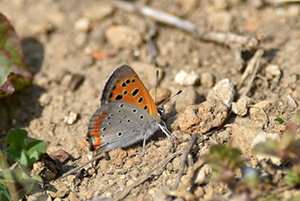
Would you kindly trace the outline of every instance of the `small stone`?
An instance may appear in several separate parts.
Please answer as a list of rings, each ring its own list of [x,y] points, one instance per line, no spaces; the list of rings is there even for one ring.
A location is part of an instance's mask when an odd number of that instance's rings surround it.
[[[183,1],[179,1],[179,2],[184,10],[189,13],[196,9],[197,8],[198,0],[181,0]]]
[[[50,95],[46,93],[45,93],[41,95],[39,99],[39,101],[40,105],[44,107],[44,106],[49,105],[52,99],[51,95]]]
[[[211,15],[209,19],[211,24],[219,31],[225,32],[229,32],[231,27],[232,17],[229,12],[224,11],[220,11],[220,12],[215,13]]]
[[[190,86],[188,87],[182,91],[182,92],[178,97],[176,101],[175,109],[177,113],[182,113],[186,108],[186,107],[195,103],[196,103],[197,98],[197,94],[195,90],[192,86]]]
[[[232,84],[229,79],[224,79],[220,81],[214,86],[213,90],[210,90],[208,94],[207,99],[209,101],[213,99],[216,99],[220,101],[224,104],[229,108],[230,108],[235,94],[234,86]]]
[[[72,79],[72,75],[70,74],[65,74],[62,79],[61,81],[61,85],[67,87],[69,87],[70,84]]]
[[[228,111],[229,111],[227,107],[220,101],[215,99],[210,99],[212,100],[206,101],[198,105],[192,105],[188,106],[182,114],[180,114],[174,124],[179,126],[180,130],[190,133],[198,133],[201,135],[204,133],[208,132],[211,128],[217,127],[223,124],[223,122],[227,119]]]
[[[56,174],[50,171],[44,171],[44,176],[48,181],[53,180],[56,176]]]
[[[257,134],[257,135],[253,140],[251,144],[251,149],[252,149],[257,145],[261,143],[265,143],[267,139],[269,139],[274,140],[279,142],[280,140],[280,136],[276,133],[271,133],[261,132]],[[266,154],[259,153],[255,155],[257,156],[258,161],[266,160],[264,161],[271,160],[273,164],[280,165],[281,165],[281,161],[279,157],[274,156]]]
[[[214,79],[213,75],[209,72],[204,72],[200,74],[201,78],[200,81],[201,79],[201,85],[207,88],[212,88],[214,85]]]
[[[92,176],[95,172],[95,169],[92,167],[90,167],[90,169],[89,167],[87,171],[88,175]]]
[[[250,105],[251,101],[251,99],[250,98],[246,96],[242,96],[237,102],[233,102],[232,105],[232,109],[233,113],[234,113],[240,116],[245,116],[247,114],[249,105]]]
[[[78,114],[72,111],[71,111],[68,116],[65,116],[64,118],[64,122],[69,125],[70,125],[74,124],[77,120]]]
[[[92,5],[88,7],[84,7],[84,16],[85,16],[90,20],[97,21],[95,20],[99,21],[108,16],[112,13],[114,9],[112,5],[113,4],[106,4],[95,1],[96,2],[91,2]]]
[[[168,66],[168,62],[167,59],[161,56],[157,56],[155,60],[157,65],[158,66],[163,68]]]
[[[86,42],[87,41],[87,37],[86,33],[80,32],[75,36],[74,43],[75,41],[75,43],[78,47],[82,47]]]
[[[217,136],[224,141],[227,141],[225,142],[229,141],[230,137],[230,133],[227,131],[223,131],[219,133],[218,132]]]
[[[108,170],[109,166],[109,162],[106,160],[100,160],[99,164],[101,172],[106,173]]]
[[[266,77],[269,79],[271,79],[275,77],[279,78],[281,77],[281,73],[280,69],[278,65],[270,64],[265,68],[266,73]]]
[[[168,163],[166,167],[166,169],[170,172],[172,172],[173,168],[173,164],[172,163]]]
[[[257,128],[255,122],[252,121],[248,119],[243,118],[243,122],[242,120],[241,124],[235,123],[232,126],[232,135],[231,140],[232,138],[232,143],[233,147],[238,148],[246,158],[251,158],[252,155],[251,150],[251,145],[254,139],[257,135],[259,133],[262,131],[260,128]]]
[[[138,31],[129,27],[125,26],[117,25],[119,26],[112,26],[110,27],[106,30],[105,35],[109,43],[113,46],[117,48],[131,48],[136,47],[140,45],[142,41],[142,39]]]
[[[178,172],[180,170],[181,166],[181,158],[177,158],[179,157],[176,158],[172,161],[173,169],[174,172]]]
[[[149,93],[153,99],[154,100],[155,100],[157,105],[158,104],[159,104],[165,100],[170,97],[171,93],[169,89],[165,88],[157,88],[157,94],[156,101],[155,98],[155,88],[151,88],[149,91]]]
[[[190,71],[192,72],[188,73],[184,70],[180,70],[175,76],[175,80],[174,81],[179,84],[183,86],[193,86],[199,83],[200,79],[200,76],[194,71]]]
[[[123,161],[127,156],[128,155],[126,151],[122,149],[113,149],[115,150],[111,150],[109,153],[109,155],[111,159],[111,163],[115,164],[116,165],[122,165],[123,163]]]
[[[72,192],[70,192],[68,199],[69,197],[69,201],[80,201],[78,197]]]
[[[209,182],[209,179],[211,175],[212,170],[210,166],[211,165],[205,164],[196,174],[196,176],[195,183],[201,185],[201,184],[205,184]]]
[[[90,24],[89,20],[86,18],[81,18],[77,20],[74,25],[75,30],[83,32],[87,32],[89,30]]]
[[[70,191],[70,189],[63,186],[59,187],[61,188],[57,188],[58,190],[56,193],[56,197],[62,198],[66,196]]]

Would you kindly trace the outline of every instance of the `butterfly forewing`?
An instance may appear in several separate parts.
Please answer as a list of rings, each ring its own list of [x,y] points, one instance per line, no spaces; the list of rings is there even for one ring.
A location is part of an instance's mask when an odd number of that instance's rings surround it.
[[[144,85],[141,81],[137,74],[135,73],[131,67],[124,65],[115,70],[105,85],[101,99],[101,106],[102,106],[110,102],[119,101],[123,101],[139,107],[143,109],[156,118],[158,118],[158,114],[156,106],[153,100]]]

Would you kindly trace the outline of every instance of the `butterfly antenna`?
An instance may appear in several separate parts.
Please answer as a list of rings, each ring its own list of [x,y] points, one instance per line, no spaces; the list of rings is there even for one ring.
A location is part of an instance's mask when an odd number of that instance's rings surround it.
[[[158,108],[162,108],[163,105],[171,99],[178,95],[182,93],[182,90],[179,90],[178,92],[165,100],[158,106]]]
[[[159,72],[157,69],[156,76],[156,81],[155,92],[155,96],[154,101],[156,105],[157,98],[157,95],[158,83]]]

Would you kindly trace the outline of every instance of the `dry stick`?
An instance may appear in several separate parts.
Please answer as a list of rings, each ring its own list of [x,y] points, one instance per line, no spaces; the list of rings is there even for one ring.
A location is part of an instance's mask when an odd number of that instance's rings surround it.
[[[246,95],[250,90],[254,80],[259,69],[260,65],[260,60],[264,52],[264,50],[261,49],[257,50],[257,51],[254,56],[253,56],[256,61],[256,65],[250,81],[249,81],[248,85],[246,89],[242,95],[241,97]]]
[[[192,137],[192,138],[189,143],[185,148],[182,156],[181,166],[180,171],[178,175],[178,178],[171,190],[175,190],[177,189],[182,177],[185,166],[185,162],[187,159],[189,153],[199,134],[197,133],[195,133]]]
[[[158,175],[154,173],[166,166],[169,162],[170,161],[177,156],[183,153],[181,152],[183,151],[179,151],[179,152],[174,153],[169,156],[160,162],[156,167],[141,178],[133,184],[123,191],[115,198],[112,200],[120,200],[126,197],[127,195],[131,190],[144,182],[153,175]]]
[[[234,43],[240,44],[245,46],[251,49],[258,47],[258,40],[254,37],[241,36],[236,34],[230,33],[224,33],[209,31],[204,31],[198,26],[186,20],[181,19],[173,15],[160,11],[154,9],[147,6],[144,6],[138,3],[129,3],[122,1],[115,1],[114,3],[117,8],[124,10],[128,12],[137,12],[145,16],[153,19],[158,22],[173,26],[186,31],[190,33],[195,36],[195,37],[206,41],[210,41],[227,45]]]
[[[75,168],[71,170],[63,175],[61,175],[63,176],[57,179],[60,179],[65,178],[65,177],[70,175],[87,165],[95,161],[96,160],[103,158],[104,157],[103,155],[105,154],[100,154],[96,156],[82,165]]]

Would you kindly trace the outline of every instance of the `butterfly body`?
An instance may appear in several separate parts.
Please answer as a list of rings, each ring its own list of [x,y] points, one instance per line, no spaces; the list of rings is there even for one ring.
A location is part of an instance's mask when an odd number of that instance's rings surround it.
[[[143,148],[145,151],[145,144],[147,139],[159,129],[160,129],[170,138],[170,134],[165,127],[161,119],[161,108],[157,108],[153,100],[145,87],[135,72],[129,66],[123,65],[115,70],[107,82],[104,88],[101,99],[101,106],[93,115],[90,120],[87,136],[90,144],[90,150],[102,148],[106,150],[111,150],[117,148],[122,148],[127,147],[139,141],[143,141]]]

